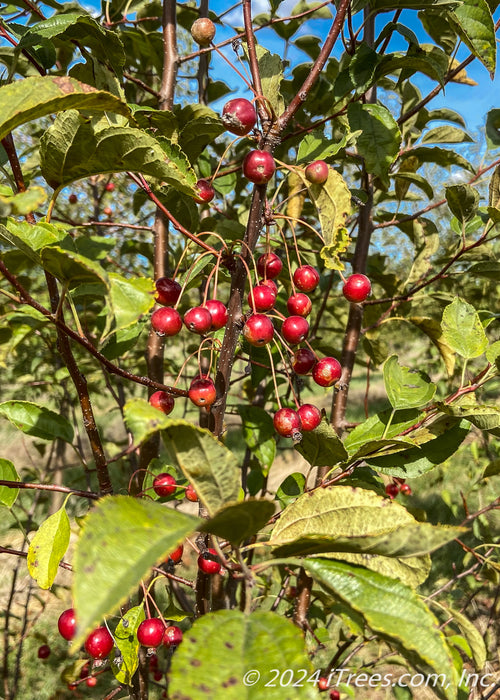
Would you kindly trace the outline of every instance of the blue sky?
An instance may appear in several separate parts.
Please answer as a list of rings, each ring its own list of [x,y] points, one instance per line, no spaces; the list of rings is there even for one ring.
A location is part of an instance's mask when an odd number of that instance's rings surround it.
[[[467,69],[468,76],[479,84],[475,87],[453,83],[446,86],[445,91],[433,100],[429,107],[436,108],[445,106],[456,110],[464,117],[471,132],[476,131],[484,127],[487,110],[500,107],[500,73],[498,69],[493,82],[486,69],[477,59]],[[399,21],[409,26],[425,44],[432,42],[423,29],[416,12],[406,10]],[[263,30],[259,35],[259,39],[270,51],[283,52],[280,43],[273,30]],[[325,36],[332,20],[314,21],[306,32]],[[241,9],[237,8],[223,18],[229,24],[242,25]],[[217,13],[222,12],[233,4],[224,0],[211,0],[210,9]],[[269,0],[253,0],[254,14],[269,12]],[[287,16],[296,4],[298,0],[284,0],[279,9],[280,16]],[[419,85],[424,95],[434,87],[434,83],[426,78],[421,78]],[[407,43],[402,40],[391,43],[390,50],[406,51]],[[457,57],[462,60],[469,55],[468,49],[462,46]],[[392,12],[380,16],[379,22],[384,24],[392,18]],[[217,33],[217,38],[224,38],[226,32],[222,30]],[[233,85],[237,90],[238,80],[236,76]],[[336,53],[341,50],[341,43],[339,42]],[[226,48],[226,55],[231,56],[231,51]],[[303,61],[305,54],[297,52]],[[231,79],[224,70],[225,79]],[[292,39],[300,35],[300,30]],[[227,36],[232,36],[228,30]]]

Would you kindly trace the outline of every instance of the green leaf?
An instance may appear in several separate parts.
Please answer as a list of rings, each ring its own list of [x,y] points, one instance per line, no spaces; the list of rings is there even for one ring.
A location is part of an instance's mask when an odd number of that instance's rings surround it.
[[[324,418],[319,426],[313,431],[303,431],[301,441],[294,446],[297,451],[313,466],[325,466],[332,467],[346,459],[347,452],[342,442],[333,428]]]
[[[346,146],[349,141],[357,135],[351,134],[344,134],[340,141],[332,141],[331,137],[326,137],[323,131],[318,129],[304,135],[298,147],[297,158],[297,164],[302,164],[311,162],[315,160],[325,159],[335,155]]]
[[[0,479],[8,481],[19,481],[21,480],[17,472],[13,463],[9,460],[0,457]],[[0,504],[4,505],[10,508],[15,502],[19,493],[19,489],[9,487],[0,485]]]
[[[445,195],[449,209],[459,222],[463,224],[471,219],[476,215],[479,206],[480,194],[475,188],[469,185],[452,185],[445,188]]]
[[[394,175],[395,183],[397,186],[402,181],[403,185],[407,183],[406,190],[407,190],[409,184],[413,184],[424,192],[430,200],[434,197],[434,192],[432,186],[425,177],[416,173],[404,172],[399,172]]]
[[[407,320],[428,336],[431,341],[437,348],[445,365],[447,371],[448,377],[452,378],[455,365],[455,353],[449,345],[445,341],[443,337],[443,332],[440,323],[434,319],[426,317],[410,317]]]
[[[488,341],[482,324],[478,314],[473,306],[459,297],[458,297],[444,309],[442,319],[442,327],[444,340],[453,350],[466,359],[471,359],[482,355],[485,351],[488,345]]]
[[[485,66],[493,80],[496,64],[496,42],[494,21],[488,3],[484,0],[465,0],[450,11],[448,16],[460,37],[470,50]]]
[[[364,158],[367,171],[376,175],[383,177],[387,175],[390,166],[398,155],[401,141],[401,134],[398,126],[394,118],[386,107],[380,105],[353,103],[348,106],[348,116],[350,127],[352,131],[362,130],[357,139],[358,153]]]
[[[406,157],[415,156],[419,159],[421,163],[434,163],[442,167],[448,167],[455,165],[473,173],[475,172],[474,166],[462,156],[455,152],[444,148],[422,146],[409,150]]]
[[[136,323],[140,317],[149,312],[154,305],[154,285],[151,280],[146,278],[128,279],[115,273],[110,273],[109,277],[110,285],[110,305],[113,311],[114,320],[112,332],[126,328],[131,325]],[[105,335],[101,340],[102,343],[107,336]]]
[[[400,478],[414,478],[431,470],[435,467],[443,463],[454,454],[469,432],[471,426],[465,421],[459,421],[453,417],[442,416],[428,426],[412,432],[411,436],[418,446],[389,456],[371,458],[366,458],[367,463],[374,467],[377,471]]]
[[[493,365],[497,363],[500,358],[500,340],[495,342],[494,342],[489,345],[486,351],[486,357],[489,363]]]
[[[306,478],[304,474],[300,472],[294,472],[296,473],[289,474],[279,486],[276,492],[276,500],[278,500],[281,507],[284,508],[294,502],[304,491],[306,482]]]
[[[163,430],[162,434],[165,446],[174,464],[178,466],[192,485],[211,516],[226,505],[239,500],[240,480],[240,471],[235,455],[226,447],[209,431],[195,426],[185,421],[179,420],[169,420],[167,428]]]
[[[446,682],[442,686],[438,683],[434,689],[440,696],[449,700],[456,700],[456,673],[444,635],[440,630],[436,619],[414,591],[398,581],[368,570],[351,566],[342,562],[306,559],[303,564],[310,575],[324,586],[350,608],[362,615],[366,625],[375,633],[388,641],[390,645],[396,648],[412,666],[422,671],[444,675]]]
[[[70,14],[58,14],[29,28],[24,34],[19,44],[19,49],[35,45],[46,39],[57,37],[61,40],[66,40],[78,46],[84,46],[91,50],[91,54],[97,66],[107,62],[120,79],[122,75],[122,69],[125,64],[125,52],[121,41],[117,32],[105,29],[101,24],[87,14],[68,13]]]
[[[496,459],[489,463],[484,472],[481,478],[486,478],[500,474],[500,459]]]
[[[265,696],[266,700],[312,700],[318,697],[316,684],[307,682],[307,677],[312,674],[313,670],[305,648],[303,633],[289,620],[273,612],[255,612],[249,615],[236,610],[220,610],[203,616],[196,620],[172,658],[172,663],[169,675],[169,697],[174,700],[259,700]],[[284,678],[286,689],[278,682],[271,684],[275,674],[272,669],[288,670]],[[243,680],[248,672],[254,670],[254,675],[247,678],[258,682],[245,684]],[[192,661],[196,659],[196,673],[186,671],[194,666]],[[301,677],[303,681],[300,686],[293,686]]]
[[[170,155],[166,153],[164,146],[167,140],[163,138],[159,141],[152,136],[138,129],[124,126],[113,126],[99,129],[83,117],[75,110],[69,110],[57,116],[54,123],[43,135],[40,144],[40,152],[42,172],[49,185],[55,189],[65,186],[76,180],[103,173],[130,171],[139,172],[158,179],[189,195],[193,195],[196,176],[187,159],[176,145],[168,143]]]
[[[110,496],[101,499],[85,520],[75,551],[73,579],[73,596],[78,622],[78,632],[73,644],[73,649],[77,649],[91,629],[100,624],[104,616],[113,614],[147,574],[149,569],[165,559],[200,523],[199,519],[150,501],[124,496]]]
[[[405,409],[417,408],[425,405],[432,400],[436,390],[436,385],[432,383],[428,375],[419,370],[413,370],[399,365],[397,356],[393,355],[386,360],[383,369],[384,383],[389,400],[394,409],[398,410]]]
[[[152,406],[149,402],[143,399],[132,399],[125,404],[124,411],[125,423],[132,434],[134,439],[134,444],[138,446],[151,437],[154,433],[167,427],[170,421],[165,414]]]
[[[11,400],[0,403],[0,414],[7,418],[14,426],[26,434],[46,440],[51,440],[60,439],[70,444],[73,442],[74,435],[73,426],[67,419],[55,412],[45,407],[32,402],[15,400]]]
[[[67,237],[67,233],[59,227],[55,225],[42,223],[36,224],[30,224],[24,221],[16,221],[13,219],[7,219],[6,226],[0,225],[0,236],[12,246],[20,250],[31,260],[37,264],[41,264],[41,260],[39,251],[46,246],[58,243]]]
[[[128,685],[132,685],[132,678],[138,668],[140,643],[137,638],[137,630],[142,621],[146,618],[143,604],[131,608],[121,617],[113,635],[116,646],[120,652],[121,658],[119,663],[111,663],[110,666],[113,673],[118,682]]]
[[[70,538],[70,529],[69,520],[64,506],[44,521],[35,534],[28,548],[27,561],[28,570],[31,576],[43,590],[51,587],[58,571],[59,564],[67,550]]]
[[[273,552],[275,557],[306,556],[332,553],[356,553],[372,557],[376,555],[398,559],[404,559],[414,557],[420,557],[434,551],[467,532],[466,528],[439,526],[435,526],[428,523],[416,523],[400,526],[396,530],[378,535],[352,536],[303,535],[288,543],[276,546]],[[373,570],[378,570],[371,566],[367,566]],[[340,554],[338,558],[343,559]]]
[[[466,532],[466,528],[448,528],[417,522],[399,503],[380,496],[369,490],[339,485],[306,493],[285,509],[273,530],[269,544],[277,548],[273,555],[282,557],[332,552],[354,552],[398,558],[421,556],[435,550]]]
[[[200,531],[211,533],[228,540],[232,543],[236,545],[256,534],[261,528],[265,526],[274,513],[275,507],[271,501],[261,500],[248,500],[241,503],[234,504],[227,506],[222,509],[204,525],[200,529]]]
[[[350,456],[356,457],[359,450],[363,449],[364,445],[370,442],[380,440],[386,429],[387,424],[392,414],[391,410],[386,410],[369,418],[355,427],[345,439],[344,444]],[[386,433],[386,439],[394,438],[420,421],[424,414],[414,409],[410,409],[396,412]]]
[[[262,85],[262,92],[264,96],[269,102],[275,113],[278,117],[284,110],[284,100],[280,90],[282,79],[283,81],[283,63],[281,57],[276,54],[272,54],[258,43],[256,49],[258,62]]]
[[[488,148],[494,150],[500,146],[500,108],[490,109],[487,114],[486,123],[486,139]],[[492,177],[492,181],[495,177],[497,180],[497,193],[498,191],[498,179],[500,179],[500,166],[497,166]],[[497,194],[494,205],[496,207],[499,199]],[[490,205],[492,203],[490,197]]]
[[[34,211],[46,201],[47,197],[46,191],[41,187],[37,186],[33,186],[24,191],[13,194],[11,193],[6,196],[0,195],[0,216],[7,216],[10,214],[23,216]]]
[[[51,245],[42,249],[41,254],[41,260],[43,267],[60,281],[71,289],[85,283],[99,283],[109,287],[109,282],[107,274],[103,267],[96,261],[90,259],[80,254],[56,245]]]
[[[268,471],[274,461],[276,450],[275,432],[272,418],[267,411],[255,406],[239,405],[238,411],[242,419],[244,439],[248,447],[261,463]]]
[[[4,85],[0,89],[0,139],[2,139],[15,128],[34,119],[38,119],[49,114],[63,110],[76,109],[113,112],[127,116],[129,112],[128,106],[109,93],[96,90],[90,86],[68,77],[45,76],[43,77],[31,77]]]
[[[208,144],[212,143],[216,137],[225,131],[219,116],[211,109],[203,105],[197,104],[188,104],[176,113],[177,119],[182,126],[180,131],[178,143],[183,152],[187,155],[191,163],[195,163],[199,156]]]
[[[447,620],[451,616],[465,638],[469,645],[476,670],[479,671],[483,670],[487,657],[487,653],[483,636],[473,623],[467,617],[457,610],[449,606],[445,606],[440,603],[439,607],[443,609],[447,616]]]
[[[458,143],[471,142],[473,141],[472,137],[463,130],[450,125],[445,125],[436,127],[425,132],[421,140],[421,144],[430,143]]]
[[[474,405],[462,405],[446,404],[439,402],[437,405],[438,410],[446,414],[462,419],[467,420],[481,430],[487,431],[496,429],[500,427],[500,408],[493,406],[472,404]]]

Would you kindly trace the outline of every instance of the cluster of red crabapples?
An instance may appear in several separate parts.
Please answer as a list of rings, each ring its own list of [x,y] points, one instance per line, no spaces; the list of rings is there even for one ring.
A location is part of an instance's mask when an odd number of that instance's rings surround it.
[[[341,365],[335,357],[318,358],[310,346],[297,348],[300,343],[306,343],[310,325],[306,318],[312,310],[312,303],[308,294],[316,289],[320,280],[320,274],[312,265],[298,265],[291,280],[293,292],[286,302],[288,315],[282,322],[280,336],[290,355],[290,369],[297,375],[312,374],[313,381],[323,387],[332,387],[341,378]],[[201,336],[224,327],[228,320],[228,312],[224,303],[216,298],[206,300],[204,304],[191,308],[181,317],[177,307],[182,288],[176,280],[164,277],[156,280],[156,301],[162,306],[152,313],[151,325],[159,335],[173,336],[180,332],[184,324],[188,330]],[[274,252],[266,252],[258,258],[256,267],[260,280],[250,290],[247,298],[250,309],[244,320],[243,335],[248,343],[256,347],[266,346],[274,339],[275,326],[268,312],[278,315],[274,308],[278,294],[277,280],[284,264]],[[277,395],[279,408],[273,419],[276,432],[282,436],[300,439],[301,431],[314,430],[321,421],[321,411],[312,404],[297,405],[297,410],[282,407]],[[254,105],[246,98],[236,98],[228,101],[223,107],[221,120],[228,131],[240,137],[248,135],[256,125],[257,115]],[[255,149],[248,152],[243,161],[242,170],[245,177],[251,182],[258,185],[266,184],[275,173],[276,167],[272,154],[263,150]],[[196,406],[210,408],[217,398],[216,385],[209,376],[199,374],[191,382],[187,396]],[[354,303],[363,302],[371,292],[371,283],[365,275],[353,274],[344,282],[343,293],[347,300]],[[194,40],[201,46],[209,46],[215,34],[215,27],[209,18],[199,18],[193,25],[191,31]],[[316,161],[305,167],[305,176],[311,183],[322,185],[328,180],[329,166],[323,161]],[[196,202],[208,203],[215,197],[215,190],[210,180],[202,179],[196,183]],[[167,414],[173,410],[174,398],[166,392],[159,391],[151,396],[150,403]]]

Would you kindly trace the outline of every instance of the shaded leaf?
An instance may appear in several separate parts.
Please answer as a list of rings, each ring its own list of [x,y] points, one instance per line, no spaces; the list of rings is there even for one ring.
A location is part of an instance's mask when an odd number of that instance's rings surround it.
[[[19,481],[21,480],[17,472],[13,463],[9,460],[0,457],[0,479],[8,481]],[[13,488],[6,486],[0,485],[0,504],[1,504],[9,508],[15,503],[20,489]]]
[[[413,667],[432,673],[443,674],[448,681],[446,685],[437,684],[434,689],[440,697],[452,700],[456,699],[456,673],[444,635],[439,629],[437,620],[415,592],[400,582],[377,573],[348,565],[342,562],[306,559],[304,565],[309,574],[339,598],[346,605],[362,615],[366,625],[379,636],[386,639]]]
[[[304,491],[306,480],[306,478],[304,474],[300,472],[294,472],[296,473],[289,474],[279,486],[276,492],[276,498],[279,502],[281,507],[284,508],[295,501]]]
[[[469,185],[452,185],[445,188],[445,194],[448,206],[452,213],[458,220],[462,224],[474,217],[477,212],[479,204],[480,196],[479,192],[473,187]]]
[[[240,485],[240,471],[235,455],[226,447],[209,431],[195,426],[185,421],[179,420],[169,420],[167,426],[162,433],[165,446],[174,464],[178,466],[192,485],[211,516],[227,504],[238,501]]]
[[[300,442],[293,446],[312,466],[327,466],[332,467],[344,460],[347,456],[347,452],[342,442],[331,425],[324,418],[319,426],[313,431],[304,431]]]
[[[77,649],[91,630],[100,624],[104,616],[113,614],[147,574],[149,569],[165,559],[199,524],[199,519],[150,501],[137,499],[127,496],[111,496],[101,499],[85,520],[75,551],[73,582],[73,596],[78,622],[78,631],[72,647]]]
[[[421,144],[430,143],[455,143],[472,142],[473,140],[471,136],[463,130],[450,125],[445,125],[436,127],[425,132],[421,140]]]
[[[469,432],[470,428],[468,423],[452,417],[442,416],[429,425],[412,432],[411,436],[418,446],[392,455],[380,457],[367,457],[366,461],[378,471],[400,478],[415,478],[441,464],[454,454]]]
[[[73,426],[66,418],[45,407],[32,402],[15,400],[11,400],[0,403],[0,414],[7,418],[14,426],[26,434],[46,440],[51,440],[60,439],[71,444],[74,436]]]
[[[391,410],[386,410],[369,418],[355,427],[345,439],[344,444],[350,456],[356,455],[359,450],[363,448],[366,443],[380,440],[386,429],[387,424],[391,415]],[[415,409],[409,409],[396,412],[386,434],[387,439],[394,438],[420,421],[424,414]]]
[[[41,254],[41,261],[44,268],[70,289],[84,283],[96,283],[105,285],[105,288],[109,286],[108,275],[102,266],[96,261],[90,259],[78,253],[56,245],[52,245],[42,249]]]
[[[84,109],[115,112],[127,116],[129,112],[127,105],[109,93],[96,90],[92,87],[69,77],[61,76],[45,76],[41,77],[31,77],[4,85],[0,89],[0,139],[4,138],[7,134],[17,127],[34,119],[38,119],[52,113],[72,109]]]
[[[18,192],[14,194],[10,193],[6,195],[0,194],[0,217],[7,216],[10,214],[17,215],[25,215],[34,211],[45,202],[47,198],[47,194],[43,188],[38,186],[33,186],[22,192]]]
[[[309,677],[313,670],[306,651],[302,632],[291,621],[273,612],[254,612],[250,616],[236,610],[220,610],[203,616],[196,620],[174,655],[169,675],[169,697],[173,700],[237,700],[258,700],[265,695],[266,700],[312,700],[318,696],[315,684],[305,682],[298,687],[291,682],[285,689],[277,681],[275,685],[268,684],[274,674],[272,669],[289,669],[290,678],[294,681],[302,676],[302,668]],[[257,670],[254,679],[260,674],[260,680],[253,685],[241,683],[246,673],[251,669]],[[196,660],[197,673],[186,673],[186,669],[192,667],[192,659]]]
[[[28,548],[27,561],[28,570],[31,576],[43,590],[51,587],[58,571],[59,564],[67,550],[69,544],[70,534],[69,520],[64,506],[44,521],[35,534]]]
[[[276,450],[275,433],[273,420],[267,411],[258,407],[249,405],[240,405],[237,410],[242,418],[244,440],[248,447],[261,463],[269,470],[274,460]]]
[[[418,328],[429,337],[432,342],[437,348],[443,360],[447,371],[448,377],[452,377],[455,365],[455,353],[449,345],[444,340],[442,328],[440,323],[434,319],[423,317],[410,317],[407,320]]]
[[[414,155],[419,159],[421,163],[434,163],[442,167],[448,167],[455,165],[460,167],[473,173],[475,172],[474,166],[462,156],[459,154],[447,149],[436,147],[419,146],[408,151],[407,155]]]
[[[274,513],[275,507],[271,501],[261,500],[248,500],[243,502],[229,505],[218,511],[215,516],[199,529],[201,531],[211,533],[228,540],[232,543],[236,545],[254,535],[265,525]]]
[[[128,279],[115,273],[110,273],[109,277],[110,285],[110,297],[111,307],[113,311],[113,332],[127,327],[136,323],[141,316],[149,312],[154,305],[154,285],[152,281],[146,278]],[[102,343],[106,336],[101,339]]]

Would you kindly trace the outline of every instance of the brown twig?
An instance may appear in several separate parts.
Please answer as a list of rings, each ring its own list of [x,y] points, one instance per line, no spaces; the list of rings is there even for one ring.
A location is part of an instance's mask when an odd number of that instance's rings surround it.
[[[67,488],[67,487],[51,484],[41,484],[4,480],[0,480],[0,486],[5,486],[9,488],[20,489],[31,489],[39,491],[49,491],[70,494],[94,500],[98,500],[100,498],[99,494],[89,491],[85,491]]]

